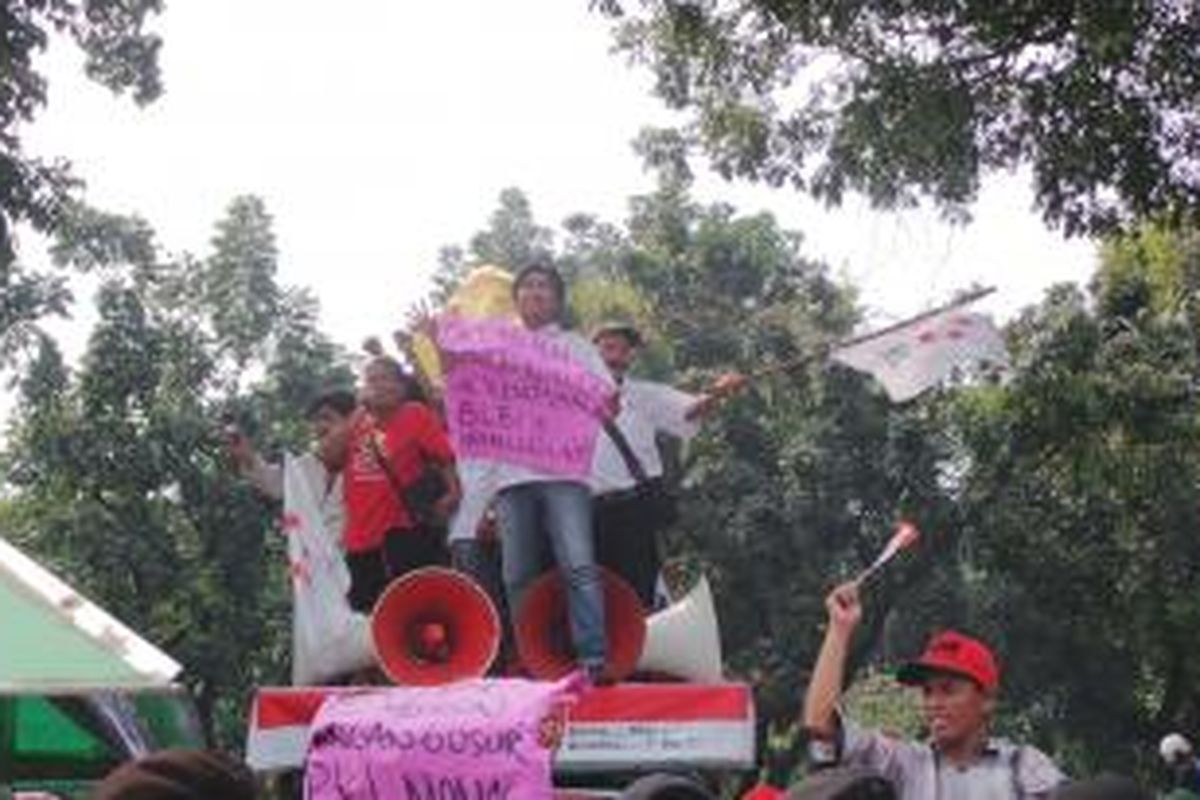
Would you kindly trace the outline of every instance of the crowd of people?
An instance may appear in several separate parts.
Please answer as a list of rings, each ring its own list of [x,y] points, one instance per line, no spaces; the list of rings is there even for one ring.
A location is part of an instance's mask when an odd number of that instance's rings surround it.
[[[340,542],[350,574],[349,605],[368,614],[389,582],[417,568],[448,563],[476,579],[501,611],[507,632],[532,582],[550,567],[559,569],[566,584],[571,637],[579,665],[596,682],[604,682],[607,651],[601,567],[609,569],[628,582],[648,608],[653,606],[661,564],[658,534],[671,517],[672,502],[665,488],[657,438],[661,433],[684,438],[695,434],[700,419],[746,382],[742,375],[723,375],[704,394],[694,395],[657,383],[627,376],[644,341],[636,327],[626,322],[601,324],[588,339],[563,325],[568,296],[562,276],[549,265],[533,264],[516,274],[511,295],[521,326],[552,344],[564,347],[577,365],[603,381],[611,395],[601,411],[591,474],[585,478],[566,477],[515,463],[459,463],[440,414],[440,404],[402,363],[376,349],[363,368],[357,395],[340,389],[320,395],[309,410],[315,446],[304,462],[320,486],[322,525]],[[281,466],[265,462],[244,435],[229,430],[230,452],[244,476],[269,498],[282,498]],[[487,497],[464,496],[464,488],[487,487]],[[474,480],[470,470],[488,469],[488,481]]]
[[[367,614],[390,581],[418,567],[448,563],[478,580],[508,622],[534,580],[547,569],[559,569],[566,585],[571,637],[579,664],[595,684],[605,682],[606,641],[601,566],[625,579],[648,608],[654,607],[661,564],[659,535],[674,514],[657,440],[661,433],[685,439],[695,434],[702,419],[747,382],[740,374],[723,375],[699,396],[629,375],[644,341],[641,332],[627,321],[600,324],[587,339],[563,325],[568,294],[561,276],[548,265],[534,264],[517,273],[511,295],[521,326],[570,353],[577,365],[603,381],[612,395],[601,411],[591,474],[585,480],[514,464],[489,464],[486,482],[470,472],[484,466],[459,463],[440,412],[440,404],[401,362],[377,350],[364,367],[357,395],[341,389],[321,395],[309,410],[315,446],[305,462],[320,490],[322,525],[340,541],[351,577],[347,599],[352,608]],[[929,739],[917,742],[860,727],[839,711],[850,644],[862,612],[857,582],[837,586],[827,598],[828,625],[803,703],[802,719],[819,776],[779,797],[933,800],[984,800],[1058,798],[1065,800],[1140,800],[1148,795],[1130,781],[1113,777],[1071,783],[1048,756],[1036,748],[994,737],[989,730],[1000,687],[1000,666],[987,644],[957,631],[944,631],[932,638],[922,656],[899,670],[899,682],[918,688]],[[266,463],[244,437],[231,430],[230,449],[241,471],[265,495],[277,498],[283,493],[279,466]],[[1171,767],[1177,800],[1196,797],[1199,771],[1189,742],[1167,738],[1161,756]],[[678,782],[631,787],[630,797],[700,797]],[[478,486],[488,486],[487,498],[469,494]]]

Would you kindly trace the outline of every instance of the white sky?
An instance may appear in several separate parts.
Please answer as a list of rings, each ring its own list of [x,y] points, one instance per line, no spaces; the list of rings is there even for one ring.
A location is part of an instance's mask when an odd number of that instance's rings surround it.
[[[89,200],[107,209],[142,214],[156,228],[166,249],[206,253],[213,226],[236,193],[261,194],[275,218],[282,281],[311,286],[322,301],[325,328],[352,348],[368,333],[385,334],[397,326],[407,305],[422,294],[440,246],[463,241],[484,226],[502,188],[515,184],[526,191],[542,224],[555,224],[574,211],[591,211],[614,221],[624,218],[627,197],[652,187],[629,143],[642,125],[671,119],[648,91],[649,79],[610,53],[606,22],[587,12],[587,0],[431,3],[348,0],[337,5],[299,0],[175,0],[156,24],[165,39],[162,62],[167,94],[144,110],[86,81],[70,48],[55,47],[44,61],[50,77],[50,105],[25,135],[31,152],[69,157],[89,184]],[[879,323],[928,308],[972,281],[995,284],[1001,290],[981,306],[1005,315],[1037,298],[1054,281],[1087,279],[1094,252],[1088,242],[1064,242],[1031,213],[1027,182],[1010,177],[990,181],[968,228],[950,228],[930,213],[878,214],[854,204],[830,213],[791,191],[728,184],[706,174],[697,187],[698,198],[733,202],[745,214],[765,209],[806,235],[809,251],[858,284]],[[62,327],[68,341],[82,339],[85,320]]]

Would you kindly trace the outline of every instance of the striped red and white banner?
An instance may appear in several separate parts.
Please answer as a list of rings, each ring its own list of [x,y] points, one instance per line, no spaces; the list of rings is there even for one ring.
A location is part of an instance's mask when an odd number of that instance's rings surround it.
[[[755,760],[755,725],[753,700],[748,686],[741,684],[626,684],[590,690],[570,711],[566,734],[555,760],[556,772],[564,774],[627,769],[652,770],[673,767],[736,769],[752,768]],[[308,736],[308,727],[327,695],[370,690],[349,687],[323,688],[263,688],[257,692],[252,710],[247,746],[247,761],[254,770],[269,771],[298,768],[303,764]]]

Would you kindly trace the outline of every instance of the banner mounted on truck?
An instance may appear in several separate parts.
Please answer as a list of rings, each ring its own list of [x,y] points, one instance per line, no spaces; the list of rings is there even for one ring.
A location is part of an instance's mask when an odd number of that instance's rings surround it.
[[[695,768],[752,769],[755,760],[754,709],[749,687],[742,684],[640,684],[630,683],[588,691],[569,711],[564,741],[554,757],[554,772],[564,774],[635,768],[649,770],[683,765]],[[265,688],[258,691],[251,711],[246,760],[258,772],[299,768],[303,763],[310,725],[325,699],[332,694],[363,693],[362,689],[344,687],[311,689]]]

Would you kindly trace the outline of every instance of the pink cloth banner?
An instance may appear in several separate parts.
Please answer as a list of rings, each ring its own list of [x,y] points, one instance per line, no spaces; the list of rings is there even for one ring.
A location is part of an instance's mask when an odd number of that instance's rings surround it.
[[[418,800],[456,798],[487,800],[548,800],[553,797],[551,766],[553,749],[561,738],[563,705],[576,698],[579,676],[572,676],[556,683],[515,680],[476,680],[429,688],[396,688],[328,699],[322,706],[312,725],[305,771],[305,800]]]
[[[604,379],[588,370],[565,341],[502,321],[447,318],[439,325],[438,340],[448,363],[446,409],[450,434],[459,458],[500,462],[563,477],[585,478],[589,475],[603,408],[613,389]]]

